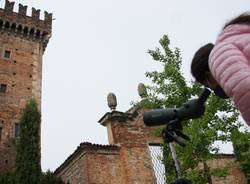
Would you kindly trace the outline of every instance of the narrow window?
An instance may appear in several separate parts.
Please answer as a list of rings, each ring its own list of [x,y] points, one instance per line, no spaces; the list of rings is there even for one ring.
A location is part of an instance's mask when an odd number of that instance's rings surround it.
[[[2,132],[3,128],[1,126],[0,129],[0,143],[2,139]]]
[[[0,87],[0,93],[5,93],[7,89],[7,85],[5,84],[1,84]]]
[[[10,59],[11,52],[9,50],[5,50],[4,53],[4,59]]]
[[[15,123],[15,136],[16,138],[20,136],[20,124],[19,123]]]

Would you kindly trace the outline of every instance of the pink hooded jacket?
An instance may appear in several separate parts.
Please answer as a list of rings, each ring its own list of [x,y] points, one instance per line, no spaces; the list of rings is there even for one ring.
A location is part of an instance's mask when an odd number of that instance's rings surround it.
[[[224,90],[227,95],[232,98],[236,107],[241,113],[243,118],[250,127],[250,25],[242,25],[236,24],[234,25],[230,25],[224,29],[222,33],[218,37],[215,46],[210,54],[209,59],[209,67],[211,72],[215,79],[220,85]]]

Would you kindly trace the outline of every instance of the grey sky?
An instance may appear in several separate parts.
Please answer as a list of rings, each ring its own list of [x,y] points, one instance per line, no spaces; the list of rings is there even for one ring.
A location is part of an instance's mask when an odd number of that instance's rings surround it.
[[[72,153],[81,142],[88,141],[94,143],[107,144],[106,128],[96,123],[109,109],[105,98],[109,92],[114,92],[118,100],[117,110],[126,111],[130,106],[130,102],[138,100],[137,85],[141,82],[148,83],[144,73],[160,67],[147,55],[147,50],[155,48],[163,34],[168,34],[173,47],[180,47],[183,58],[183,73],[187,78],[191,78],[189,66],[194,53],[199,47],[208,42],[214,42],[224,23],[233,17],[250,9],[250,0],[212,0],[208,1],[194,0],[117,0],[74,0],[66,1],[44,0],[40,1],[34,0],[16,0],[15,8],[17,11],[17,4],[21,3],[29,6],[29,13],[32,6],[53,13],[53,33],[43,58],[42,122],[42,167],[44,171],[48,169],[54,170]],[[3,0],[0,4],[3,8]]]

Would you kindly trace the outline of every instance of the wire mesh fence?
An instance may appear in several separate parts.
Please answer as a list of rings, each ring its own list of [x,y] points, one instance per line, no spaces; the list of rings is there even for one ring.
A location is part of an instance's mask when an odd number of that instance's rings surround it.
[[[153,165],[153,167],[155,175],[156,180],[155,184],[165,184],[165,167],[162,161],[163,159],[163,153],[162,146],[161,146],[158,144],[149,144],[149,146],[150,154]]]

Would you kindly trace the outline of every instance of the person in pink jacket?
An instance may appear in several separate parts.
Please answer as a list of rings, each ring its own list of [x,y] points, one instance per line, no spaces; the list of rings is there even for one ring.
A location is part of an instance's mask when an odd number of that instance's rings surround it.
[[[191,72],[196,81],[209,88],[213,90],[218,97],[223,98],[232,98],[237,109],[240,111],[243,118],[250,127],[250,13],[245,13],[235,18],[226,24],[217,39],[215,45],[211,43],[207,44],[199,49],[195,54],[191,66]]]

